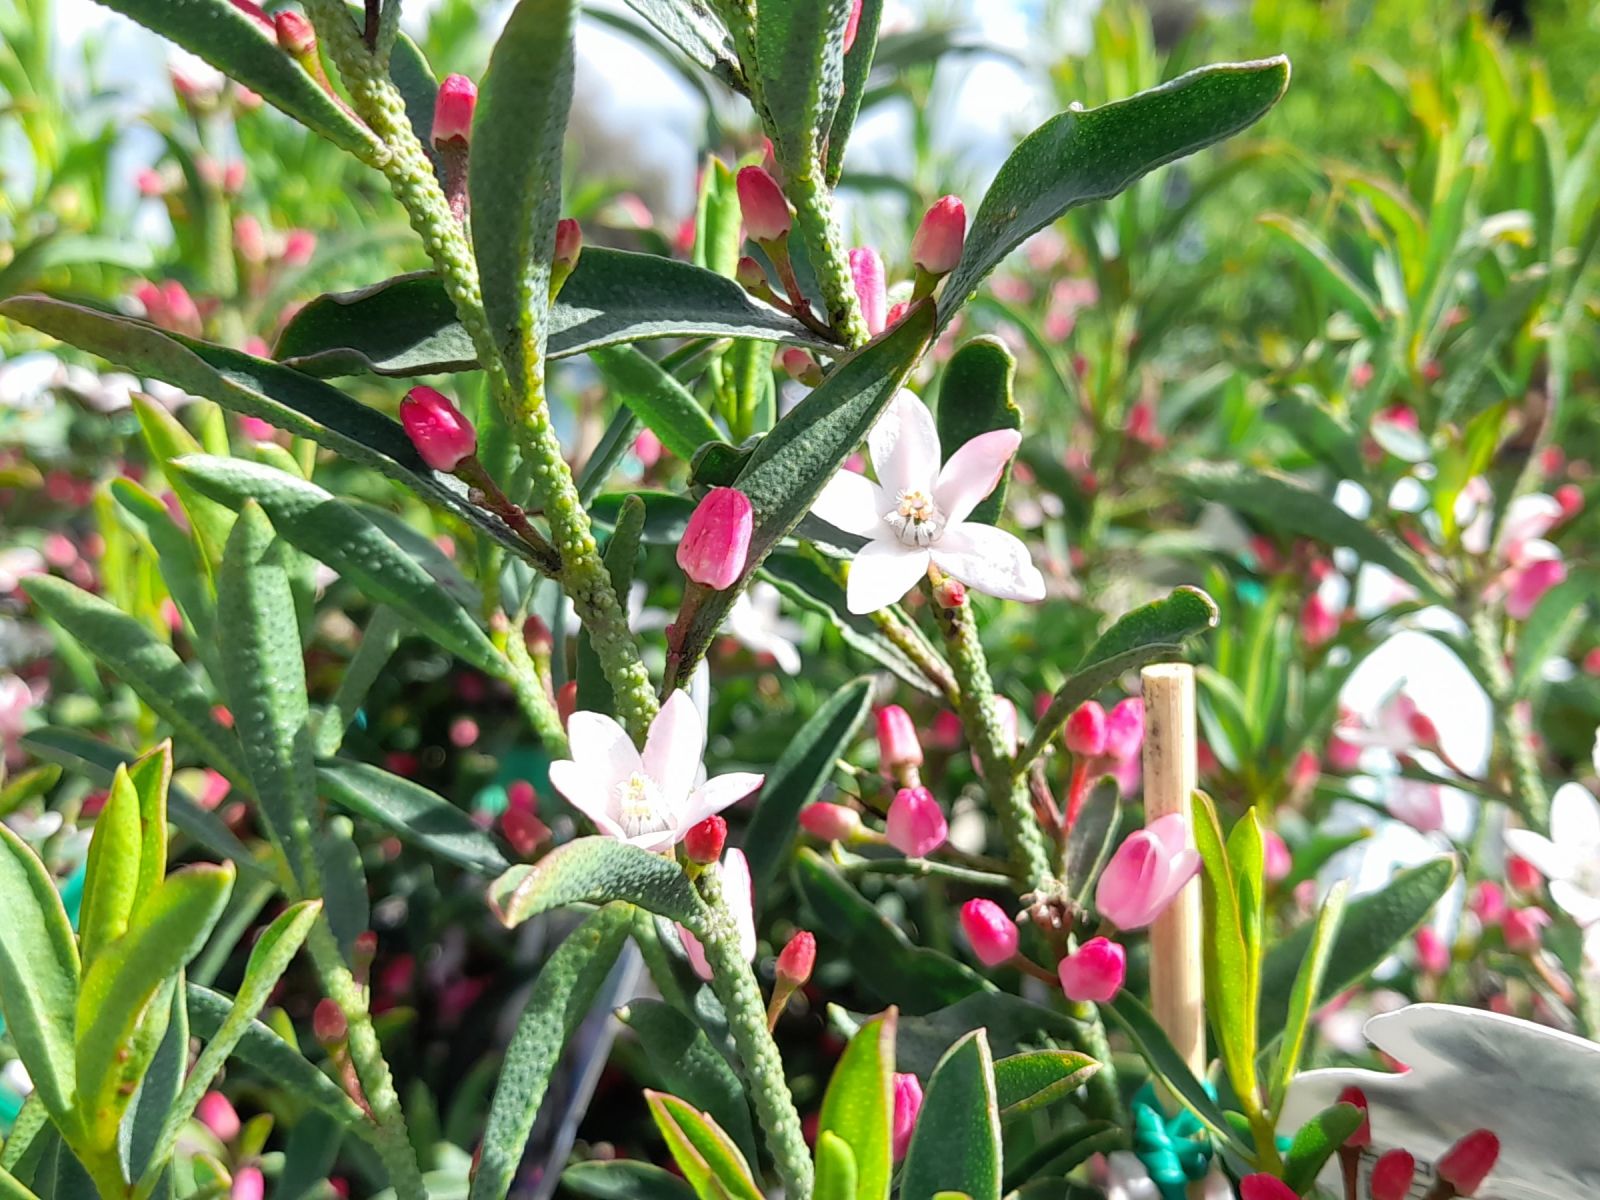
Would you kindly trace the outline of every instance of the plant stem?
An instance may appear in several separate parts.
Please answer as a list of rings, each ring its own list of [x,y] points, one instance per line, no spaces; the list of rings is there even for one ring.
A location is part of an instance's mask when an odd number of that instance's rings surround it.
[[[527,648],[526,642],[519,628],[513,628],[506,636],[504,650],[513,668],[510,681],[519,705],[552,757],[562,758],[568,756],[568,741],[557,710],[544,680]]]
[[[1513,803],[1520,816],[1536,833],[1549,834],[1550,801],[1534,746],[1533,732],[1515,697],[1513,680],[1505,663],[1494,612],[1487,607],[1480,607],[1469,616],[1471,666],[1490,698],[1499,753],[1509,757]]]
[[[712,974],[713,987],[726,1012],[728,1024],[767,1142],[784,1185],[786,1200],[810,1200],[813,1186],[812,1163],[788,1086],[781,1058],[768,1028],[765,1005],[749,964],[743,959],[733,919],[723,896],[717,869],[704,870],[695,882],[710,912],[702,942]]]
[[[805,240],[833,329],[852,349],[864,345],[870,338],[860,307],[832,204],[832,195],[823,182],[821,165],[812,154],[805,169],[792,174],[786,181],[785,192],[795,207],[796,224]]]

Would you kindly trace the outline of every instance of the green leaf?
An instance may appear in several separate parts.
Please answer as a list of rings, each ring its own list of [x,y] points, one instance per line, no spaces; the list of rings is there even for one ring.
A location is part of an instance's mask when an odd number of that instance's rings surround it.
[[[1551,659],[1561,655],[1584,623],[1595,597],[1600,594],[1600,569],[1579,568],[1542,596],[1518,629],[1513,667],[1513,694],[1518,697],[1527,697],[1541,684],[1543,667]]]
[[[1103,779],[1093,787],[1079,813],[1068,840],[1064,879],[1071,895],[1081,904],[1088,904],[1093,885],[1114,851],[1121,824],[1121,790],[1114,779]]]
[[[1095,641],[1066,682],[1058,688],[1018,760],[1023,765],[1038,756],[1074,710],[1124,673],[1181,653],[1184,641],[1216,625],[1219,613],[1214,601],[1198,588],[1183,585],[1163,599],[1151,602],[1123,615]]]
[[[20,1182],[7,1170],[0,1168],[0,1200],[39,1200],[35,1193]]]
[[[356,845],[354,825],[346,816],[332,816],[322,822],[316,834],[313,849],[316,860],[325,920],[346,960],[354,963],[356,941],[366,931],[372,928],[370,897],[360,848]]]
[[[574,904],[623,900],[680,923],[701,937],[706,910],[684,872],[673,860],[612,838],[597,836],[574,839],[552,851],[535,864],[516,864],[490,885],[488,897],[493,912],[508,927],[513,927],[542,912]]]
[[[840,1136],[831,1130],[823,1130],[817,1137],[815,1156],[815,1183],[813,1193],[815,1200],[856,1200],[859,1187],[857,1164],[850,1145]],[[872,1194],[887,1196],[887,1185],[882,1192]]]
[[[1197,848],[1202,860],[1201,880],[1204,900],[1204,975],[1207,1015],[1217,1038],[1230,1081],[1239,1095],[1255,1095],[1256,1014],[1252,988],[1253,971],[1241,908],[1241,888],[1230,863],[1214,805],[1204,793],[1194,793],[1191,818]]]
[[[39,296],[26,296],[0,302],[0,313],[144,376],[155,377],[243,415],[259,418],[367,466],[446,509],[517,555],[527,557],[529,549],[500,522],[467,500],[465,484],[424,464],[399,422],[361,404],[323,382],[280,365],[220,346],[168,333],[135,320]]]
[[[637,493],[623,496],[604,555],[604,562],[612,591],[621,607],[626,608],[638,556],[640,543],[646,534],[648,513],[644,500]],[[615,712],[615,699],[591,636],[587,631],[579,631],[576,664],[576,710],[606,713]]]
[[[257,503],[246,501],[228,545],[219,576],[218,615],[229,635],[223,683],[260,813],[275,844],[304,891],[313,891],[317,877],[312,836],[318,810],[309,705],[300,637],[288,577],[277,554],[273,527]]]
[[[818,160],[824,138],[832,124],[844,87],[843,38],[851,7],[850,0],[755,0],[755,56],[767,126],[777,163],[791,174],[802,172]]]
[[[977,1200],[999,1200],[1001,1189],[1001,1152],[999,1112],[989,1045],[981,1028],[964,1037],[947,1052],[930,1079],[906,1157],[900,1193],[902,1200],[932,1200],[940,1192],[959,1191]]]
[[[595,348],[589,356],[614,396],[635,413],[643,424],[656,435],[667,450],[687,462],[704,443],[722,440],[722,435],[705,411],[685,387],[654,361],[632,346]]]
[[[572,93],[575,0],[518,0],[495,45],[482,83],[473,128],[473,149],[468,170],[474,251],[479,271],[484,310],[498,352],[520,396],[541,387],[555,230],[560,211],[563,140]]]
[[[871,677],[861,677],[840,688],[789,738],[777,762],[768,773],[744,838],[745,852],[758,894],[776,875],[792,843],[800,809],[817,798],[839,760],[855,740],[870,708],[873,683]]]
[[[944,461],[972,438],[1000,429],[1022,430],[1022,415],[1012,394],[1017,361],[1000,339],[987,335],[970,340],[953,354],[941,375],[936,413],[937,429]],[[995,524],[1003,510],[1011,469],[1008,462],[991,494],[972,511],[971,520]]]
[[[675,1094],[708,1114],[731,1138],[748,1160],[755,1157],[755,1138],[745,1086],[725,1057],[714,1047],[704,1031],[696,1023],[662,1001],[637,999],[618,1011],[617,1016],[637,1036],[658,1079]]]
[[[675,1097],[647,1089],[645,1097],[653,1119],[666,1142],[673,1159],[701,1200],[763,1200],[762,1194],[753,1181],[748,1163],[725,1133],[708,1116]]]
[[[90,966],[99,951],[124,934],[133,911],[139,884],[142,835],[139,797],[124,767],[119,767],[101,812],[95,820],[86,863],[79,923],[80,952],[84,966]]]
[[[172,873],[140,909],[125,935],[109,946],[85,972],[77,1001],[76,1069],[77,1073],[76,1107],[90,1145],[103,1149],[114,1146],[122,1115],[160,1040],[141,1053],[140,1019],[150,1001],[200,949],[224,907],[235,876],[231,864],[186,867]]]
[[[505,1055],[481,1144],[481,1160],[471,1187],[470,1200],[503,1200],[523,1156],[524,1148],[550,1080],[560,1061],[563,1046],[590,1010],[625,941],[633,920],[633,910],[626,904],[610,904],[588,918],[562,941],[540,970]]]
[[[497,875],[510,867],[493,838],[475,824],[470,816],[441,796],[416,783],[366,763],[342,759],[320,762],[317,769],[319,788],[328,800],[355,815],[369,819],[419,847],[482,875]]]
[[[1261,225],[1275,233],[1288,245],[1319,291],[1325,294],[1334,306],[1348,313],[1365,332],[1375,338],[1383,337],[1385,320],[1380,299],[1341,262],[1332,250],[1315,231],[1297,219],[1279,214],[1267,214],[1258,218]]]
[[[1085,111],[1069,111],[1056,115],[1025,138],[1002,166],[974,216],[960,262],[942,290],[940,325],[945,325],[989,273],[1024,240],[1077,205],[1115,195],[1152,169],[1191,153],[1251,125],[1274,105],[1288,84],[1289,62],[1280,57],[1263,61],[1205,66],[1135,96]]]
[[[928,1013],[974,993],[993,990],[993,985],[968,967],[935,950],[916,945],[844,879],[816,851],[802,847],[794,861],[794,878],[805,907],[815,919],[809,927],[837,942],[856,970],[859,983],[886,1003],[895,1004],[908,1014]]]
[[[216,659],[211,649],[216,640],[214,598],[208,567],[203,561],[191,536],[177,525],[161,500],[130,479],[119,478],[111,482],[110,493],[121,507],[125,518],[148,543],[156,558],[161,578],[191,633],[191,641],[211,674]],[[202,497],[194,497],[199,502],[211,504]]]
[[[127,16],[210,63],[230,79],[260,94],[264,99],[340,147],[362,156],[377,151],[374,135],[278,45],[273,33],[228,0],[104,0],[108,7]]]
[[[1314,1010],[1361,981],[1419,927],[1455,879],[1456,865],[1453,857],[1443,856],[1398,872],[1385,887],[1350,902],[1328,958],[1326,972],[1310,1007]],[[1259,1038],[1264,1045],[1284,1031],[1294,982],[1309,952],[1316,928],[1308,922],[1273,947],[1263,962]]]
[[[184,455],[202,452],[202,445],[172,412],[146,395],[136,393],[132,403],[143,437],[152,457],[165,474],[171,461]],[[195,492],[183,478],[173,475],[169,480],[193,529],[206,566],[219,562],[234,520],[234,515],[212,500]],[[131,486],[133,481],[118,481]]]
[[[53,880],[36,855],[9,827],[0,822],[0,907],[6,916],[0,922],[0,1012],[4,1016],[7,1033],[46,1108],[58,1123],[64,1123],[73,1104],[76,1075],[73,1048],[80,965],[77,946]]]
[[[822,1139],[831,1138],[839,1141],[850,1155],[849,1174],[854,1189],[837,1200],[888,1200],[893,1165],[892,1140],[897,1012],[892,1008],[882,1016],[864,1025],[852,1038],[836,1065],[824,1096],[819,1120],[818,1155],[819,1192],[823,1165]],[[836,1154],[835,1168],[843,1168],[843,1156]]]
[[[883,7],[883,0],[866,0],[861,4],[855,41],[843,59],[843,89],[827,140],[825,179],[829,187],[836,187],[843,173],[848,140],[863,103],[877,47],[878,33]]]
[[[550,310],[547,353],[552,360],[588,353],[600,347],[655,339],[704,337],[764,340],[837,352],[837,348],[790,317],[753,298],[733,280],[711,270],[660,256],[595,246],[585,248]],[[476,350],[438,276],[429,271],[394,277],[355,291],[319,295],[296,313],[280,335],[273,354],[286,365],[320,378],[366,373],[404,377],[478,369]]]
[[[694,1192],[680,1177],[662,1168],[640,1161],[621,1159],[606,1161],[590,1161],[573,1163],[561,1175],[562,1187],[593,1200],[694,1200]]]
[[[122,1132],[129,1178],[137,1181],[149,1167],[159,1146],[160,1134],[179,1094],[189,1062],[190,1040],[186,1005],[182,986],[183,976],[181,972],[173,982],[166,1000],[167,1012],[163,1037],[133,1101],[132,1110],[125,1120]]]
[[[693,62],[729,86],[735,86],[742,78],[728,32],[707,0],[627,0],[628,6],[653,26],[674,46]]]
[[[1226,847],[1228,861],[1237,891],[1240,922],[1246,950],[1246,961],[1250,971],[1250,1008],[1253,1013],[1259,992],[1260,959],[1262,952],[1262,926],[1264,918],[1265,866],[1265,837],[1256,806],[1252,805],[1230,831]]]
[[[265,466],[237,459],[190,455],[173,466],[200,491],[237,510],[253,501],[259,504],[283,539],[339,572],[372,600],[390,606],[444,647],[493,676],[503,675],[507,669],[503,658],[471,615],[381,528],[319,486]]]
[[[186,745],[220,771],[236,779],[243,777],[239,745],[233,735],[218,725],[212,716],[212,702],[171,647],[158,640],[142,623],[99,598],[55,577],[35,576],[24,581],[23,590],[43,612],[75,638],[178,733]]]
[[[1284,1181],[1297,1195],[1307,1193],[1312,1187],[1326,1162],[1360,1126],[1365,1119],[1365,1113],[1354,1104],[1338,1103],[1318,1112],[1297,1131],[1284,1158]]]
[[[1384,535],[1373,525],[1347,515],[1328,498],[1288,476],[1273,472],[1256,471],[1233,464],[1195,463],[1183,469],[1178,481],[1202,498],[1230,506],[1261,521],[1274,530],[1309,537],[1334,546],[1347,546],[1363,559],[1382,566],[1418,588],[1427,598],[1446,603],[1446,594],[1443,586],[1412,552]]]
[[[1290,996],[1283,1043],[1279,1050],[1269,1104],[1270,1111],[1279,1111],[1283,1097],[1298,1070],[1313,1009],[1314,998],[1319,994],[1335,939],[1342,923],[1348,889],[1348,882],[1341,880],[1333,886],[1318,912],[1307,953],[1296,975]]]
[[[1081,1024],[1060,1011],[1036,1004],[1006,992],[978,992],[946,1007],[921,1015],[900,1014],[896,1040],[897,1070],[928,1077],[950,1047],[974,1028],[984,1028],[993,1050],[1010,1054],[1026,1048],[1036,1048],[1060,1041],[1073,1041],[1082,1035]],[[830,1016],[842,1020],[842,1010],[830,1009]],[[840,1026],[851,1033],[854,1027]]]
[[[997,1101],[1002,1119],[1034,1111],[1080,1088],[1101,1068],[1101,1064],[1088,1056],[1074,1051],[1048,1050],[1018,1054],[997,1060],[994,1066]]]

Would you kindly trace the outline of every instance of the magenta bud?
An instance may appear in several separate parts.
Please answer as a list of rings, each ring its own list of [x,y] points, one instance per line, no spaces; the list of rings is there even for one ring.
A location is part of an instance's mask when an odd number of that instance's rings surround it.
[[[860,815],[853,809],[843,805],[826,802],[816,802],[804,806],[799,815],[799,824],[806,833],[825,841],[849,842],[861,829]]]
[[[892,1152],[895,1161],[902,1159],[907,1151],[923,1101],[923,1090],[917,1077],[909,1073],[895,1073],[893,1086]]]
[[[735,488],[717,487],[709,490],[692,513],[676,554],[677,563],[687,576],[696,583],[717,590],[725,590],[740,578],[746,566],[753,526],[753,509],[747,496]]]
[[[1284,1182],[1276,1177],[1265,1173],[1258,1173],[1241,1178],[1239,1194],[1242,1200],[1299,1200],[1298,1194]]]
[[[1315,649],[1332,640],[1339,632],[1341,621],[1340,614],[1332,609],[1321,597],[1320,593],[1314,591],[1306,600],[1300,615],[1300,629],[1303,638],[1308,647]]]
[[[920,766],[924,760],[915,726],[906,710],[898,705],[889,705],[876,710],[876,735],[879,749],[881,769],[887,774],[893,774],[903,768]]]
[[[746,230],[755,241],[764,243],[778,241],[788,236],[792,222],[789,204],[777,182],[766,170],[758,166],[746,166],[739,171],[736,180],[737,192]]]
[[[877,251],[869,247],[857,247],[849,251],[848,258],[854,286],[868,331],[874,337],[887,327],[887,296],[884,264]]]
[[[966,230],[966,214],[962,201],[956,196],[948,195],[935,202],[925,215],[912,241],[911,255],[914,266],[931,275],[942,276],[954,270],[961,258]]]
[[[433,388],[419,385],[408,392],[399,409],[401,422],[419,454],[430,467],[443,472],[454,472],[461,462],[476,453],[477,444],[476,433],[471,423],[447,397]]]
[[[1430,926],[1425,926],[1417,930],[1414,941],[1418,969],[1424,974],[1430,976],[1441,976],[1449,969],[1451,958],[1451,951],[1437,931]]]
[[[1107,751],[1107,718],[1104,709],[1097,701],[1089,700],[1082,704],[1070,714],[1065,724],[1063,735],[1067,749],[1077,756],[1089,758],[1098,757]]]
[[[234,1175],[229,1195],[231,1200],[262,1200],[265,1194],[264,1177],[260,1168],[254,1165],[247,1165],[238,1168]]]
[[[1095,906],[1100,916],[1125,931],[1144,928],[1157,918],[1200,869],[1200,856],[1191,844],[1187,818],[1175,812],[1158,819],[1125,839],[1100,875],[1095,892]]]
[[[459,139],[462,143],[470,143],[471,130],[477,98],[477,87],[471,79],[459,74],[450,74],[440,85],[437,93],[431,139],[437,145]]]
[[[516,853],[524,859],[531,858],[539,848],[551,840],[553,831],[530,809],[511,807],[500,815],[501,832]]]
[[[1103,937],[1096,937],[1086,942],[1060,962],[1057,974],[1064,993],[1070,1001],[1102,1003],[1110,1001],[1122,987],[1126,972],[1126,954],[1124,948]]]
[[[1453,1145],[1435,1164],[1436,1176],[1453,1187],[1458,1195],[1472,1197],[1497,1163],[1501,1147],[1496,1135],[1483,1128],[1467,1134]]]
[[[843,34],[843,49],[846,54],[850,53],[857,36],[863,5],[863,0],[854,0]]]
[[[997,903],[981,898],[968,901],[960,910],[960,918],[963,931],[975,955],[984,966],[995,967],[1008,962],[1017,955],[1019,932],[1015,923]]]
[[[1415,1173],[1415,1160],[1411,1153],[1397,1149],[1386,1152],[1378,1158],[1373,1167],[1369,1183],[1370,1200],[1409,1200]]]
[[[309,21],[297,12],[286,10],[275,13],[272,18],[276,39],[280,47],[291,56],[298,58],[314,52],[317,44],[315,32]]]
[[[1121,701],[1110,710],[1106,718],[1106,740],[1104,754],[1118,761],[1129,761],[1139,754],[1143,742],[1145,727],[1145,718],[1143,700],[1137,697],[1129,697]]]
[[[1527,907],[1506,911],[1502,923],[1503,935],[1507,949],[1519,954],[1531,954],[1540,949],[1542,942],[1542,930],[1551,923],[1551,917],[1540,907]]]
[[[945,842],[948,832],[947,821],[937,801],[926,787],[900,788],[892,802],[887,816],[886,835],[890,845],[909,857],[923,857],[937,849]]]
[[[1526,620],[1532,613],[1539,600],[1549,591],[1567,578],[1567,567],[1561,558],[1544,558],[1533,561],[1517,572],[1505,605],[1507,615],[1517,621]]]
[[[1504,889],[1497,883],[1491,880],[1482,880],[1475,887],[1468,902],[1468,907],[1484,926],[1491,926],[1500,924],[1506,914],[1507,906]]]
[[[582,231],[578,222],[571,218],[564,218],[557,222],[554,250],[554,264],[558,267],[564,267],[569,271],[577,264],[583,245]]]
[[[1370,1145],[1372,1139],[1367,1098],[1361,1089],[1353,1086],[1348,1086],[1341,1090],[1337,1098],[1339,1103],[1349,1104],[1361,1111],[1363,1119],[1357,1129],[1346,1139],[1344,1146],[1356,1149],[1364,1148]]]
[[[816,962],[816,940],[812,933],[802,930],[794,935],[779,954],[776,961],[776,977],[780,985],[791,989],[805,985],[811,977]]]
[[[241,1123],[236,1111],[226,1096],[219,1092],[209,1091],[202,1096],[195,1109],[195,1118],[209,1130],[220,1142],[230,1142],[239,1134]]]
[[[689,829],[685,835],[683,843],[686,854],[690,861],[700,865],[707,865],[717,862],[721,857],[726,841],[728,829],[726,820],[718,815],[712,815]]]

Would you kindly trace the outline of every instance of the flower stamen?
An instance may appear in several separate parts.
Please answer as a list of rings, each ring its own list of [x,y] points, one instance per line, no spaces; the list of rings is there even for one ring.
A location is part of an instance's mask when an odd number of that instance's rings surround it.
[[[906,545],[925,547],[937,541],[946,523],[945,514],[937,507],[931,494],[919,488],[901,490],[898,494],[896,508],[883,515],[883,519],[895,532],[899,540]]]

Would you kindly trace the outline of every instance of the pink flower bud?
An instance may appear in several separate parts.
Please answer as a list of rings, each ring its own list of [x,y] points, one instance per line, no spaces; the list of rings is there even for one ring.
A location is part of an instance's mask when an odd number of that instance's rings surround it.
[[[984,966],[995,967],[1010,961],[1016,956],[1019,938],[1018,927],[999,905],[990,900],[980,898],[968,901],[960,910],[961,926],[975,955]]]
[[[454,719],[450,724],[448,731],[448,738],[454,748],[463,749],[471,747],[478,741],[481,731],[476,721],[469,717],[462,716]]]
[[[1106,718],[1104,754],[1116,760],[1127,761],[1134,759],[1141,751],[1145,728],[1144,704],[1141,698],[1129,697],[1121,701],[1111,709]]]
[[[446,396],[431,387],[417,385],[408,392],[399,409],[401,422],[419,454],[430,467],[446,473],[455,471],[461,462],[476,453],[477,443],[475,430],[470,422]]]
[[[793,380],[813,386],[821,380],[821,371],[816,361],[809,352],[799,347],[790,346],[781,351],[779,355],[779,364],[787,375]]]
[[[241,161],[229,162],[223,169],[222,184],[225,191],[230,194],[237,194],[242,190],[246,177],[246,165]]]
[[[554,249],[554,262],[557,267],[564,267],[569,271],[577,264],[583,245],[583,238],[580,224],[573,218],[563,218],[557,222]]]
[[[895,1161],[901,1160],[907,1151],[923,1101],[923,1090],[917,1077],[909,1073],[895,1073],[894,1078],[894,1093],[892,1131],[893,1157]]]
[[[518,779],[509,784],[506,789],[507,805],[508,809],[533,813],[537,811],[538,796],[534,785],[526,779]]]
[[[1499,1139],[1489,1130],[1479,1129],[1468,1134],[1455,1143],[1434,1165],[1438,1178],[1453,1187],[1458,1195],[1472,1197],[1496,1164],[1500,1151]]]
[[[1302,750],[1296,756],[1288,772],[1288,779],[1291,789],[1304,792],[1314,786],[1320,776],[1321,766],[1317,757],[1311,750]]]
[[[1542,874],[1532,862],[1517,855],[1508,855],[1506,863],[1506,878],[1511,887],[1518,892],[1533,893],[1539,890],[1543,881]]]
[[[1469,908],[1483,925],[1488,926],[1498,925],[1506,915],[1507,907],[1504,890],[1493,880],[1482,880],[1475,885],[1468,903]]]
[[[1531,614],[1538,601],[1550,590],[1565,580],[1567,576],[1567,567],[1561,558],[1543,558],[1534,560],[1515,572],[1514,579],[1505,603],[1507,615],[1518,621],[1526,620]]]
[[[1143,928],[1156,919],[1200,869],[1200,856],[1191,844],[1187,819],[1181,814],[1175,813],[1162,817],[1123,841],[1102,873],[1096,887],[1095,906],[1101,917],[1126,931]]]
[[[1406,1200],[1411,1194],[1411,1189],[1415,1174],[1415,1159],[1410,1153],[1399,1149],[1386,1152],[1377,1159],[1370,1176],[1369,1189],[1371,1200]]]
[[[954,270],[961,258],[966,228],[966,213],[962,202],[957,196],[947,195],[938,200],[926,213],[912,241],[911,255],[914,266],[931,275],[942,276]]]
[[[1424,926],[1417,931],[1414,941],[1418,968],[1423,974],[1431,976],[1442,976],[1449,968],[1451,961],[1451,951],[1437,931],[1430,926]]]
[[[292,229],[286,234],[282,258],[285,264],[291,266],[301,266],[310,261],[316,249],[317,239],[315,234],[306,229]]]
[[[794,935],[779,954],[776,961],[776,976],[780,985],[792,988],[805,985],[812,975],[816,958],[816,940],[812,933],[802,930]]]
[[[1365,388],[1371,381],[1375,373],[1373,365],[1369,362],[1362,362],[1353,367],[1350,374],[1351,384],[1358,389]]]
[[[686,854],[690,861],[702,865],[714,863],[720,859],[726,841],[728,829],[726,819],[714,814],[690,828],[685,835],[683,843]]]
[[[165,194],[167,188],[165,179],[160,172],[152,168],[143,168],[136,174],[136,186],[141,196],[148,197],[157,197]]]
[[[732,487],[716,487],[709,490],[693,511],[677,550],[676,561],[688,578],[699,584],[719,591],[728,588],[740,578],[747,564],[753,525],[753,510],[749,498],[742,492]]]
[[[1577,484],[1570,483],[1559,486],[1553,494],[1561,509],[1563,519],[1571,519],[1583,510],[1585,502],[1585,498],[1582,490]]]
[[[910,716],[904,708],[898,705],[889,705],[876,710],[876,731],[881,767],[885,774],[892,774],[903,768],[921,766],[924,760],[923,753],[915,727]]]
[[[459,74],[451,74],[441,83],[437,94],[432,132],[432,139],[436,146],[458,139],[463,143],[469,143],[477,96],[477,87],[471,79]]]
[[[1340,615],[1323,601],[1319,592],[1313,592],[1306,600],[1300,615],[1300,631],[1307,646],[1314,649],[1330,641],[1338,634],[1341,622]]]
[[[195,1109],[195,1118],[209,1130],[220,1142],[230,1142],[239,1134],[241,1123],[236,1111],[226,1096],[219,1092],[211,1091],[204,1094]]]
[[[1275,830],[1265,830],[1264,835],[1264,872],[1266,880],[1271,883],[1278,883],[1288,877],[1293,867],[1292,855],[1286,842]]]
[[[1121,988],[1126,974],[1126,954],[1124,948],[1103,937],[1094,937],[1061,961],[1058,967],[1058,976],[1064,993],[1070,1001],[1102,1003],[1109,1002]]]
[[[234,1175],[230,1192],[230,1200],[263,1200],[265,1193],[264,1178],[259,1166],[247,1165],[237,1169]]]
[[[1357,1150],[1371,1145],[1371,1129],[1368,1114],[1369,1108],[1367,1098],[1362,1090],[1352,1085],[1341,1090],[1338,1096],[1338,1102],[1352,1105],[1360,1110],[1363,1118],[1361,1124],[1346,1140],[1344,1145]]]
[[[271,35],[273,31],[273,22],[255,0],[232,0],[233,7],[243,13],[261,27],[267,34]]]
[[[887,316],[887,298],[884,265],[876,250],[869,247],[857,247],[849,251],[848,256],[854,286],[868,332],[875,336],[886,328]]]
[[[889,844],[907,857],[924,857],[945,843],[948,832],[946,819],[937,801],[926,787],[902,788],[897,792],[887,815],[886,834]]]
[[[557,690],[557,711],[560,720],[564,727],[572,715],[576,711],[577,695],[576,680],[569,680]]]
[[[755,291],[769,286],[765,271],[753,257],[743,255],[737,262],[735,275],[737,282],[747,290]]]
[[[792,222],[789,204],[775,179],[763,167],[747,166],[740,170],[736,178],[736,189],[746,229],[750,237],[760,243],[779,241],[788,235]]]
[[[343,1042],[347,1035],[348,1029],[345,1015],[339,1006],[330,998],[323,998],[315,1007],[312,1020],[314,1036],[319,1043],[325,1046],[335,1045]]]
[[[1107,718],[1104,709],[1097,701],[1089,700],[1082,704],[1070,714],[1064,726],[1063,735],[1067,749],[1074,754],[1083,757],[1096,757],[1106,752],[1107,743]]]
[[[259,221],[253,216],[246,214],[236,218],[233,225],[234,242],[239,258],[247,264],[258,265],[265,263],[268,256],[264,231]]]
[[[662,459],[663,447],[657,435],[647,429],[640,432],[634,441],[633,453],[643,467],[647,470],[655,466]]]
[[[1333,770],[1345,773],[1355,772],[1359,767],[1363,751],[1360,745],[1345,738],[1336,731],[1330,736],[1325,750],[1328,766]]]
[[[1531,906],[1519,909],[1511,909],[1505,913],[1502,924],[1504,938],[1507,949],[1518,954],[1532,954],[1542,946],[1542,929],[1551,923],[1551,918],[1542,908]]]
[[[896,326],[909,310],[910,304],[905,301],[900,301],[891,305],[888,309],[885,320],[885,328]]]
[[[860,19],[862,14],[863,0],[854,0],[843,34],[843,49],[846,54],[850,53],[857,36]]]
[[[1299,1200],[1297,1193],[1280,1179],[1265,1173],[1248,1175],[1240,1180],[1240,1200]]]
[[[182,283],[175,280],[170,280],[161,285],[161,295],[166,317],[164,324],[179,332],[199,334],[201,326],[201,316],[197,305]]]
[[[930,743],[939,749],[954,750],[962,744],[964,733],[960,718],[954,711],[943,709],[934,715],[930,731]]]
[[[278,45],[287,53],[297,58],[315,51],[317,41],[313,27],[302,15],[291,10],[274,13],[272,20]]]
[[[804,806],[799,815],[799,825],[810,835],[825,841],[849,842],[861,829],[861,819],[856,811],[844,805],[825,802],[816,802]]]

